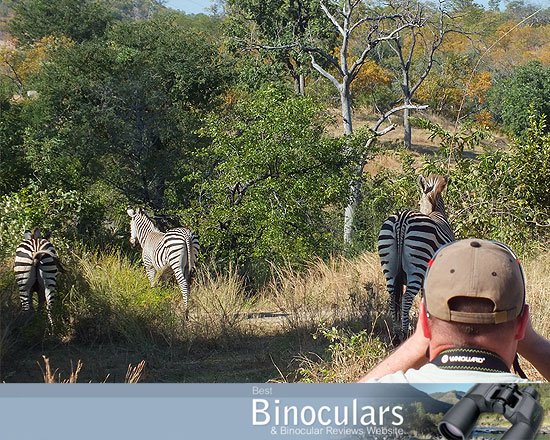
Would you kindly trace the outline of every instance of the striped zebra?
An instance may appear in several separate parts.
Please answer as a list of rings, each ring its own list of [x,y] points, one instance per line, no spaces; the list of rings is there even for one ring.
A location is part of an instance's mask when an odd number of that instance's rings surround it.
[[[137,239],[142,248],[142,258],[144,266],[152,287],[156,285],[156,274],[160,274],[170,267],[173,271],[183,296],[185,309],[185,317],[188,318],[188,299],[192,275],[200,248],[198,239],[194,233],[188,229],[183,227],[171,229],[164,233],[157,228],[141,206],[135,210],[128,207],[127,212],[131,219],[130,224],[130,243],[134,247]]]
[[[25,233],[25,240],[17,247],[14,266],[15,278],[17,284],[19,288],[19,292],[23,313],[28,316],[32,314],[33,310],[33,292],[37,292],[38,296],[39,309],[46,303],[46,307],[50,324],[52,324],[51,311],[53,306],[57,277],[60,272],[65,272],[56,254],[55,248],[47,239],[42,237],[39,228],[35,227],[32,233],[29,229]]]
[[[418,181],[422,194],[419,204],[421,211],[406,210],[391,216],[383,223],[378,239],[378,251],[390,298],[390,309],[395,328],[402,324],[396,331],[398,340],[402,340],[409,333],[409,313],[415,296],[422,286],[429,261],[438,248],[444,244],[454,240],[454,235],[448,222],[443,201],[441,194],[447,183],[447,178],[437,175],[431,175],[427,178],[419,176]],[[403,295],[403,288],[406,284],[406,289]]]

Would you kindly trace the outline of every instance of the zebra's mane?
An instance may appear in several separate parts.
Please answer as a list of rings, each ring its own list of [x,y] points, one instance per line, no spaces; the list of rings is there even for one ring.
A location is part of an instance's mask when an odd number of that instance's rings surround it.
[[[147,214],[145,210],[146,209],[140,208],[138,212],[142,217],[148,224],[152,229],[153,231],[157,232],[161,232],[154,222]]]
[[[426,180],[432,184],[433,189],[427,195],[428,199],[432,205],[434,211],[444,209],[443,199],[441,194],[447,183],[446,179],[439,175],[429,175]]]

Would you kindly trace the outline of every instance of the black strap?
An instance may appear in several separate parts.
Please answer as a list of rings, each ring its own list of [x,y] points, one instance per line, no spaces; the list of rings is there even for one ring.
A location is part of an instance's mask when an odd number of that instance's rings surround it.
[[[518,354],[516,352],[516,355],[512,366],[513,366],[514,371],[520,378],[527,379],[527,377],[520,365],[519,360]]]
[[[453,370],[465,370],[489,372],[510,372],[510,370],[501,357],[494,353],[486,350],[471,348],[452,348],[440,352],[437,357],[432,360],[431,363],[442,369]]]

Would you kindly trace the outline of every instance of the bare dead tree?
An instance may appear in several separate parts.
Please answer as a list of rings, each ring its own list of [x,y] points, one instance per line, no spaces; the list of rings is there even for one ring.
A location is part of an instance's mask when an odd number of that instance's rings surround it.
[[[391,0],[388,5],[398,17],[396,21],[402,24],[412,24],[386,42],[396,55],[399,61],[399,71],[396,75],[400,76],[400,84],[403,94],[402,101],[405,106],[413,106],[413,96],[429,74],[433,66],[435,54],[443,42],[445,36],[451,32],[459,32],[459,30],[453,27],[444,8],[445,0],[439,0],[436,8],[431,10],[425,5],[416,0]],[[411,108],[407,107],[403,110],[404,144],[407,149],[411,149],[412,128],[410,122],[410,116]],[[416,68],[416,79],[412,79],[413,63]]]
[[[341,108],[343,135],[350,136],[354,133],[351,106],[351,85],[358,75],[363,65],[367,62],[372,51],[381,43],[395,40],[404,31],[412,27],[418,27],[421,19],[413,14],[392,13],[388,14],[382,13],[362,0],[329,0],[329,4],[321,0],[320,5],[321,9],[337,36],[340,44],[340,55],[336,57],[312,40],[309,44],[299,42],[278,46],[268,46],[252,43],[249,48],[276,50],[287,50],[294,47],[309,55],[312,67],[323,77],[331,82],[338,91]],[[376,139],[395,128],[394,124],[382,130],[379,129],[386,120],[396,112],[408,109],[420,109],[428,106],[416,106],[408,103],[394,108],[382,115],[375,125],[371,128],[372,136],[366,144],[356,173],[359,178],[362,174],[364,166],[368,160],[369,148]],[[361,179],[357,178],[350,185],[350,193],[344,216],[344,227],[343,236],[345,244],[351,244],[353,239],[353,223],[361,193]],[[360,55],[351,62],[351,46],[358,41],[360,32]],[[390,2],[379,2],[379,6],[389,6]]]

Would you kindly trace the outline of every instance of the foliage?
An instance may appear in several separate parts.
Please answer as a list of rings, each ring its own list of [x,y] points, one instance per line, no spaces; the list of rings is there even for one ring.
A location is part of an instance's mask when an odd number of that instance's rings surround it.
[[[15,4],[15,15],[9,24],[9,32],[23,45],[29,45],[42,38],[54,34],[61,34],[77,42],[88,40],[101,36],[114,18],[113,10],[108,7],[106,2],[95,0],[57,0],[55,3],[47,0],[23,0]]]
[[[20,146],[23,144],[24,124],[22,115],[23,111],[23,105],[11,102],[7,99],[0,99],[0,186],[0,195],[19,189],[20,185],[30,176],[26,164],[23,151]]]
[[[550,68],[545,68],[539,61],[533,61],[517,68],[511,76],[497,80],[489,93],[490,108],[496,120],[501,121],[504,128],[510,133],[519,136],[530,127],[529,114],[533,113],[538,116],[544,115],[550,119]]]
[[[101,236],[101,221],[103,217],[102,207],[95,201],[88,199],[76,191],[63,191],[59,189],[41,189],[36,183],[32,182],[28,186],[17,192],[5,195],[1,198],[0,207],[0,256],[13,255],[17,246],[23,239],[25,229],[31,230],[36,226],[40,227],[43,233],[50,232],[52,236],[52,242],[57,249],[63,252],[71,248],[74,241],[86,243],[100,242]]]
[[[505,242],[519,252],[528,252],[535,243],[543,241],[548,232],[547,223],[550,215],[548,161],[550,150],[550,137],[545,133],[544,119],[531,116],[531,125],[525,137],[512,145],[510,153],[499,150],[484,152],[475,159],[460,158],[450,172],[450,182],[445,198],[450,214],[450,222],[459,238],[472,237],[488,238]],[[446,162],[437,159],[425,161],[424,171],[446,174]]]
[[[403,414],[403,418],[405,421],[405,426],[408,432],[414,431],[418,435],[429,435],[437,432],[437,425],[443,416],[442,414],[435,414],[427,413],[421,402],[414,402],[407,406]]]
[[[322,357],[316,360],[306,357],[299,358],[300,366],[298,370],[299,382],[350,382],[359,379],[358,375],[369,370],[387,355],[388,346],[372,333],[365,329],[356,333],[336,327],[328,327],[322,324],[313,335],[313,339],[324,338],[328,344],[324,358]]]
[[[282,48],[277,50],[259,50],[256,56],[265,64],[270,63],[272,68],[277,72],[290,74],[295,84],[295,90],[300,93],[305,92],[300,87],[300,77],[310,76],[312,71],[309,65],[309,58],[296,47],[296,43],[302,44],[311,36],[328,41],[332,41],[330,34],[327,30],[327,24],[318,18],[323,16],[319,2],[314,0],[295,2],[291,0],[271,0],[267,1],[247,0],[229,0],[226,7],[227,17],[225,32],[229,40],[229,44],[236,49],[251,49],[258,46],[267,47]]]
[[[157,209],[163,208],[166,189],[184,197],[174,201],[186,203],[185,196],[187,192],[180,184],[182,178],[194,169],[188,158],[197,141],[193,131],[196,124],[198,112],[212,105],[215,92],[222,82],[219,72],[215,67],[215,52],[212,46],[198,35],[190,33],[173,23],[169,15],[144,22],[121,23],[109,30],[104,40],[89,41],[58,52],[53,60],[37,75],[36,86],[39,93],[35,108],[35,123],[27,138],[26,147],[30,156],[42,159],[34,171],[41,178],[60,179],[70,187],[89,185],[99,178],[122,193],[130,200],[148,204]]]
[[[234,261],[240,266],[256,260],[278,262],[285,260],[299,261],[310,255],[328,255],[334,248],[333,232],[326,225],[326,208],[343,204],[349,177],[348,163],[354,158],[342,154],[342,141],[329,138],[322,134],[327,119],[311,99],[296,97],[280,89],[266,87],[249,98],[235,103],[220,114],[211,114],[207,119],[203,135],[211,138],[213,144],[202,151],[201,158],[208,163],[196,189],[199,195],[197,205],[192,208],[193,218],[200,219],[197,226],[203,243],[219,261]]]

